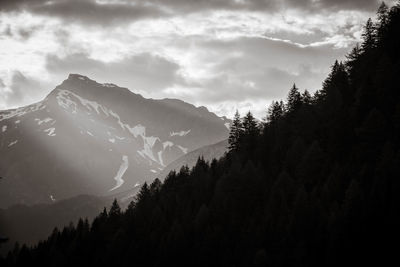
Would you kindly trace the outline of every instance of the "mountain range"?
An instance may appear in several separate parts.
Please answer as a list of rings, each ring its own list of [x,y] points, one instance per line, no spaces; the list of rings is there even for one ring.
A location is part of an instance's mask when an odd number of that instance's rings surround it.
[[[159,176],[167,167],[171,163],[190,152],[205,146],[223,141],[227,138],[230,120],[224,117],[219,117],[204,107],[198,107],[176,99],[147,99],[129,90],[110,83],[101,84],[85,76],[71,73],[68,78],[59,85],[43,100],[32,105],[0,112],[0,176],[3,177],[0,189],[0,209],[15,204],[27,204],[50,203],[84,194],[102,196],[106,196],[134,190],[145,182],[150,181]]]

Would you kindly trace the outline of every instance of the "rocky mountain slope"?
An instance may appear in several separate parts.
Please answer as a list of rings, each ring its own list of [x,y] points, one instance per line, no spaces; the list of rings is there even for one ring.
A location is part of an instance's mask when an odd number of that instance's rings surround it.
[[[111,84],[101,84],[82,75],[72,74],[63,83],[58,86],[42,101],[32,105],[12,110],[0,111],[0,176],[4,178],[0,190],[0,207],[6,207],[13,204],[30,204],[50,202],[82,194],[101,195],[113,194],[137,187],[145,181],[152,180],[170,163],[192,150],[227,139],[229,119],[221,118],[210,112],[204,107],[197,107],[176,99],[147,99],[124,88]]]

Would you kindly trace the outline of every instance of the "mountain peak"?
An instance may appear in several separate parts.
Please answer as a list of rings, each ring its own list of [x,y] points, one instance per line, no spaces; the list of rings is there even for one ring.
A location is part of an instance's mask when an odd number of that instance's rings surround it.
[[[87,80],[93,81],[86,76],[78,74],[71,74],[73,73],[69,74],[68,79],[69,80],[81,80],[85,81],[85,80],[89,81]]]
[[[90,83],[98,87],[102,87],[117,88],[122,88],[117,85],[112,83],[99,83],[96,81],[86,76],[79,74],[74,74],[72,72],[64,82],[73,82],[76,84],[75,82],[81,83],[83,81],[87,82],[85,83]],[[88,84],[84,85],[87,86],[87,85]]]

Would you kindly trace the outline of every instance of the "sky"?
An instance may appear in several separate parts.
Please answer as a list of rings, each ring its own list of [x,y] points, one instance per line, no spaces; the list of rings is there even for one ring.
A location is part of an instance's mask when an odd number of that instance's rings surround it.
[[[71,73],[78,73],[102,83],[113,83],[149,98],[177,98],[199,106],[204,106],[221,116],[231,117],[237,108],[243,114],[250,110],[259,118],[263,117],[272,100],[284,99],[293,82],[302,90],[306,89],[312,92],[319,89],[335,60],[343,60],[352,47],[360,40],[363,26],[368,18],[375,16],[375,12],[381,1],[373,0],[148,0],[0,0],[0,109],[8,109],[33,103],[41,100]],[[390,5],[392,1],[385,1]]]

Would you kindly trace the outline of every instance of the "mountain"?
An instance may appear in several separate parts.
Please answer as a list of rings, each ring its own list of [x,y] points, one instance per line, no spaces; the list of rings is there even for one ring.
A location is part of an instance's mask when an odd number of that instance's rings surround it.
[[[400,3],[389,9],[380,8],[377,22],[368,21],[363,34],[363,43],[352,51],[345,62],[335,62],[321,89],[312,95],[293,86],[285,102],[274,102],[268,110],[266,123],[259,125],[249,112],[244,118],[235,117],[229,142],[230,150],[225,156],[208,164],[200,158],[193,169],[183,168],[177,173],[172,172],[163,182],[157,179],[149,185],[144,183],[137,195],[136,201],[122,212],[116,201],[108,211],[98,215],[90,226],[82,224],[54,231],[47,240],[31,248],[24,246],[13,251],[3,260],[4,266],[129,266],[272,266],[389,266],[398,261],[400,230],[400,51]]]
[[[46,203],[82,194],[103,195],[120,192],[136,187],[146,181],[154,179],[156,174],[170,163],[188,152],[203,146],[227,139],[229,119],[221,118],[210,112],[204,107],[197,107],[176,99],[147,99],[124,88],[111,84],[101,84],[82,75],[70,74],[68,79],[54,89],[43,101],[24,107],[0,112],[0,176],[4,178],[0,190],[0,207],[6,207],[17,203],[24,204]]]
[[[199,158],[202,157],[205,161],[210,162],[214,159],[220,159],[228,150],[228,140],[223,140],[223,141],[194,150],[184,155],[172,162],[163,169],[157,176],[158,178],[163,179],[172,171],[179,172],[182,166],[187,166],[191,168],[195,166]]]

